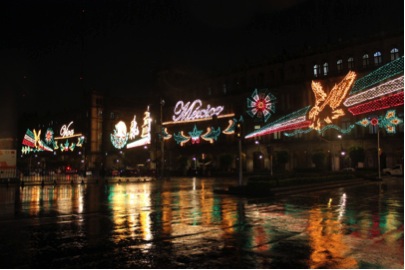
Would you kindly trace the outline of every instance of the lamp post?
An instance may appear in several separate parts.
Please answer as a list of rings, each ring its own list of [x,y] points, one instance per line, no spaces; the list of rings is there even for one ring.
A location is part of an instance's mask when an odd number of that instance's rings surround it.
[[[165,102],[162,98],[160,101],[160,131],[161,149],[161,177],[163,180],[164,174],[164,140],[162,135],[163,123],[163,107],[165,104]]]
[[[379,129],[379,125],[377,125],[377,148],[378,164],[378,178],[380,181],[381,177],[381,167],[380,150],[380,140]]]

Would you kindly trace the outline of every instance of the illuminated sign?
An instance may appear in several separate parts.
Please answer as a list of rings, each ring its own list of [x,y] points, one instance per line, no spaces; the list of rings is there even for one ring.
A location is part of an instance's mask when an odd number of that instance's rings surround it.
[[[144,114],[143,123],[141,127],[141,133],[139,130],[135,114],[131,123],[129,133],[127,130],[127,126],[123,121],[119,121],[115,126],[114,133],[110,134],[110,138],[111,142],[115,148],[120,149],[124,148],[126,146],[127,149],[145,145],[151,143],[151,133],[150,135],[151,128],[151,124],[152,120],[150,116],[149,107],[148,107]]]
[[[219,118],[235,116],[232,114],[221,115],[224,109],[224,106],[211,107],[210,103],[204,108],[201,100],[198,99],[191,102],[184,103],[183,101],[178,101],[174,108],[172,119],[174,121],[164,122],[163,125],[172,124],[180,122],[193,122],[211,120],[214,115],[215,115]]]
[[[70,129],[70,128],[73,123],[73,121],[72,121],[67,125],[63,125],[60,130],[60,137],[55,137],[55,140],[60,139],[70,138],[75,137],[79,137],[83,135],[81,134],[76,134],[74,133],[74,129]]]

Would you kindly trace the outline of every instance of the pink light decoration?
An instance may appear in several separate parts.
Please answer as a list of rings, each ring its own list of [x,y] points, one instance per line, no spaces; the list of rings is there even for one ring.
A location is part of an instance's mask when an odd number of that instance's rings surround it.
[[[377,100],[375,100],[368,102],[349,108],[348,109],[353,115],[357,115],[375,111],[382,110],[393,107],[400,106],[404,104],[404,92],[400,92],[389,96],[383,97]]]

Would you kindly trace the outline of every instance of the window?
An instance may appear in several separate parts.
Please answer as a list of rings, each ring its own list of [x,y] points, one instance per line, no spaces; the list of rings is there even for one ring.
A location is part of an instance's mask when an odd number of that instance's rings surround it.
[[[340,58],[337,62],[337,70],[339,73],[343,71],[343,60],[341,59]]]
[[[368,54],[364,54],[362,58],[362,62],[363,68],[367,68],[369,65],[369,56]]]
[[[378,51],[374,53],[374,62],[375,66],[378,66],[382,64],[382,57],[381,52]]]
[[[327,62],[326,61],[323,65],[323,75],[326,76],[327,76],[329,71],[329,67]]]
[[[316,65],[318,64],[314,65],[314,77],[319,77],[321,74],[321,69],[320,65]]]
[[[399,50],[397,48],[393,48],[390,52],[391,57],[391,61],[395,60],[399,58]]]
[[[353,70],[354,68],[354,58],[353,57],[349,57],[348,60],[348,68],[349,70]]]

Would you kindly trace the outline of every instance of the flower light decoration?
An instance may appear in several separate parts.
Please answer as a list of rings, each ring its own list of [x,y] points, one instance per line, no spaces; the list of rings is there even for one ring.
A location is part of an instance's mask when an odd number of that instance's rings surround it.
[[[357,122],[357,124],[366,127],[370,125],[377,126],[377,125],[381,128],[385,128],[386,132],[392,134],[396,134],[396,128],[394,127],[398,125],[404,121],[396,116],[396,111],[394,110],[388,110],[385,116],[374,117],[370,118],[365,118]]]
[[[259,90],[255,89],[250,97],[247,98],[247,113],[253,118],[259,119],[264,121],[265,123],[269,119],[272,113],[275,113],[275,100],[276,100],[275,96],[265,90],[257,91]]]
[[[45,142],[49,145],[53,143],[54,137],[54,133],[53,129],[49,128],[48,128],[45,134]]]

